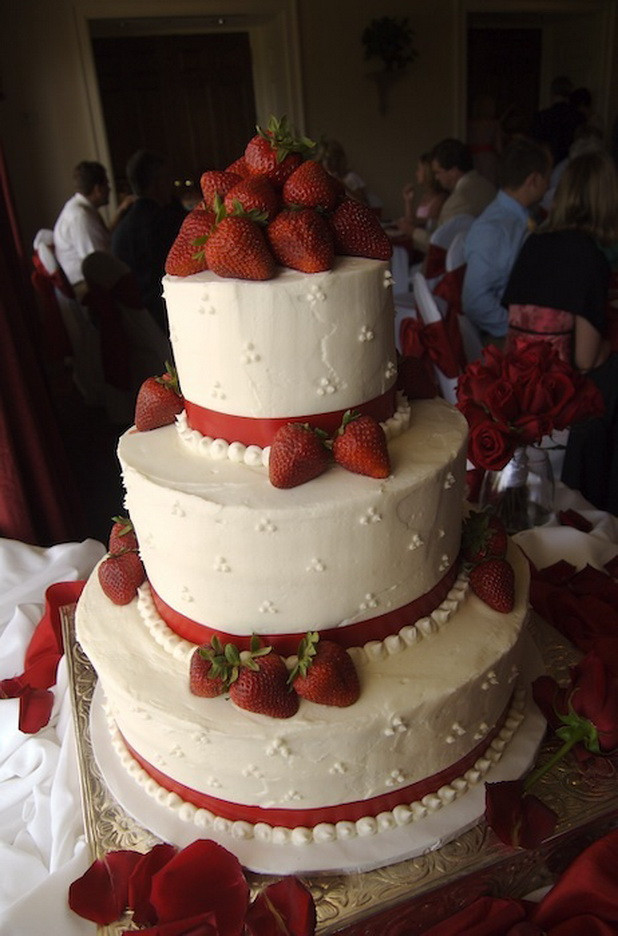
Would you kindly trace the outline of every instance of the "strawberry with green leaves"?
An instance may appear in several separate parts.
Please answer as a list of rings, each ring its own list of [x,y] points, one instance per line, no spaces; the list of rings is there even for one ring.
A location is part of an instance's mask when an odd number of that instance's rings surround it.
[[[200,184],[205,204],[208,209],[213,210],[215,206],[215,198],[222,200],[233,186],[237,184],[241,181],[241,175],[232,171],[208,170],[201,175]]]
[[[319,430],[314,429],[307,424],[289,423],[279,429],[274,436],[271,446],[269,458],[269,480],[274,487],[286,489],[297,486],[317,477],[329,468],[332,460],[330,451],[326,444],[327,435]]]
[[[386,437],[382,427],[372,416],[346,411],[342,424],[332,443],[333,457],[338,464],[350,471],[378,479],[387,478],[391,472],[391,468]]]
[[[215,222],[215,215],[213,211],[206,210],[202,202],[186,216],[174,241],[168,253],[165,263],[165,272],[170,275],[187,276],[200,272],[208,268],[204,250],[204,243]]]
[[[506,556],[508,537],[503,522],[493,513],[486,511],[471,512],[464,521],[462,533],[462,556],[467,562],[476,563],[491,556],[502,557]]]
[[[330,270],[334,262],[334,249],[332,233],[326,220],[315,210],[311,208],[303,209],[283,209],[267,226],[266,235],[270,248],[276,259],[281,265],[306,273],[312,273]]]
[[[253,176],[240,181],[229,189],[223,201],[224,206],[228,215],[237,214],[253,215],[254,219],[258,215],[267,222],[274,218],[280,208],[280,195],[265,177]]]
[[[111,553],[129,550],[137,550],[138,544],[133,525],[129,517],[119,515],[112,517],[113,525],[109,535],[108,546],[108,551]]]
[[[314,147],[314,142],[303,137],[297,137],[288,123],[287,118],[284,116],[279,120],[272,116],[266,130],[256,126],[257,133],[247,144],[244,155],[245,164],[252,175],[264,175],[277,187],[281,188],[288,177],[302,163],[303,155]]]
[[[217,697],[228,690],[230,681],[237,678],[240,659],[237,648],[232,644],[222,645],[218,637],[214,635],[209,643],[197,647],[192,654],[190,662],[190,692],[197,696],[211,698]]]
[[[374,212],[367,206],[351,198],[347,198],[337,206],[329,219],[334,233],[335,251],[336,255],[357,256],[388,261],[392,254],[392,245]]]
[[[485,559],[473,566],[469,573],[469,584],[474,593],[486,604],[494,610],[503,613],[508,613],[514,609],[515,581],[513,568],[506,559],[497,557]]]
[[[108,554],[98,566],[98,579],[104,593],[114,604],[125,605],[131,602],[136,596],[137,590],[145,580],[145,569],[137,551],[130,550]]]
[[[160,376],[147,378],[142,384],[137,395],[135,411],[135,426],[140,431],[147,431],[174,423],[176,416],[184,410],[184,398],[180,392],[177,374],[175,368],[168,363],[166,373]]]
[[[271,647],[260,647],[258,639],[252,638],[251,649],[240,654],[237,677],[231,682],[229,691],[231,700],[242,709],[276,718],[289,718],[297,713],[299,706],[298,694],[288,685],[288,671],[283,658],[274,652]]]
[[[308,632],[299,645],[297,662],[290,674],[289,681],[299,696],[309,701],[330,706],[346,707],[355,703],[360,695],[360,685],[357,672],[351,657],[346,650],[333,641],[321,639],[317,632]]]
[[[325,212],[331,212],[343,197],[345,190],[342,184],[327,172],[321,164],[313,160],[307,160],[299,165],[285,181],[282,192],[283,201],[286,206],[291,207],[315,208]]]
[[[260,281],[270,279],[275,276],[276,268],[275,259],[270,251],[258,221],[265,219],[255,211],[250,214],[228,214],[223,203],[215,198],[216,218],[215,224],[206,241],[204,249],[209,268],[220,277]]]

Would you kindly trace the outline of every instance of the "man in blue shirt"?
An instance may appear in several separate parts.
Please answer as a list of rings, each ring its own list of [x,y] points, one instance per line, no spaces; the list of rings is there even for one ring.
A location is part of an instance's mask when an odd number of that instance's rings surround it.
[[[475,324],[484,340],[498,340],[506,337],[508,321],[507,309],[502,305],[502,298],[512,266],[531,227],[530,209],[540,202],[548,186],[551,168],[551,158],[546,148],[532,141],[522,138],[511,143],[504,152],[501,165],[502,187],[494,199],[470,227],[465,244],[466,267],[462,295],[463,313]]]

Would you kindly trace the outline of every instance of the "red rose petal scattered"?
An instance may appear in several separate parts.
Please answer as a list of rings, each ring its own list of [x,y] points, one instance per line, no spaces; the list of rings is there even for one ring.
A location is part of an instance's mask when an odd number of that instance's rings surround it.
[[[152,878],[151,902],[157,913],[160,923],[177,920],[210,912],[214,913],[218,929],[218,936],[238,936],[241,932],[249,900],[249,890],[239,860],[223,847],[210,840],[197,840],[178,853]]]
[[[286,877],[264,889],[257,897],[248,910],[245,923],[246,929],[250,936],[271,936],[275,934],[290,936],[313,936],[316,925],[316,913],[314,901],[309,891],[296,877]]]
[[[128,905],[128,883],[130,875],[141,857],[139,852],[128,850],[111,851],[102,859],[95,861],[82,877],[72,883],[69,890],[69,905],[73,911],[84,918],[101,925],[107,925],[118,919],[124,912]]]
[[[54,700],[54,694],[49,689],[32,689],[28,686],[20,696],[19,720],[18,727],[23,733],[34,734],[47,725],[51,716]]]
[[[128,883],[128,904],[133,910],[133,921],[140,926],[156,922],[157,918],[156,912],[150,901],[150,896],[153,876],[159,871],[177,854],[178,850],[175,846],[168,844],[156,844],[148,853],[144,854],[134,868]]]
[[[535,796],[523,793],[524,779],[509,781],[486,784],[486,810],[485,817],[488,824],[500,839],[508,845],[529,849],[537,847],[554,832],[558,818],[555,812],[548,807]]]

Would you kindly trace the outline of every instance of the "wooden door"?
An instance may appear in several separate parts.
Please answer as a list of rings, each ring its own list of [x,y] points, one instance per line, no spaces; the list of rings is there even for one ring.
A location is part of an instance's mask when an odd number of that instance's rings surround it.
[[[256,119],[249,36],[245,31],[240,33],[161,36],[93,37],[92,42],[114,180],[122,188],[125,181],[125,166],[132,153],[141,148],[155,151],[167,157],[174,179],[198,180],[205,169],[222,169],[241,155],[248,140],[254,132]]]

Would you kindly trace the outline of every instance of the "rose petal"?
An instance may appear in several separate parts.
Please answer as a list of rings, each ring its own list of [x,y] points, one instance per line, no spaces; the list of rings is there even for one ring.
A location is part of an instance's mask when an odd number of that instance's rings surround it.
[[[155,923],[157,919],[157,914],[150,901],[150,897],[153,875],[163,868],[176,854],[178,850],[175,846],[168,844],[156,844],[148,853],[144,854],[134,868],[128,883],[128,905],[133,909],[133,921],[140,926]]]
[[[311,936],[315,933],[316,921],[316,911],[313,897],[307,888],[295,877],[286,877],[264,889],[250,906],[246,917],[245,926],[250,936]]]
[[[28,686],[20,696],[19,717],[18,727],[23,733],[34,734],[48,724],[53,707],[54,695],[49,689],[32,689]]]
[[[534,795],[524,793],[524,779],[486,784],[486,821],[500,839],[506,844],[527,849],[536,847],[552,834],[557,824],[557,815]]]
[[[103,925],[111,923],[119,918],[128,906],[128,883],[131,872],[142,856],[139,852],[128,850],[121,850],[108,853],[105,857],[94,862],[82,877],[73,882],[69,889],[69,905],[74,912],[88,920]]]
[[[219,936],[219,930],[213,913],[205,913],[186,918],[157,924],[147,929],[139,929],[143,936]],[[135,930],[123,931],[123,936],[135,936]]]
[[[242,931],[242,927],[249,900],[249,889],[240,864],[236,857],[220,845],[210,840],[197,840],[175,855],[153,878],[150,899],[161,923],[210,912],[215,915],[219,936],[238,936]]]
[[[569,526],[586,533],[590,532],[593,528],[593,524],[589,520],[573,509],[558,511],[557,518],[561,525]]]

